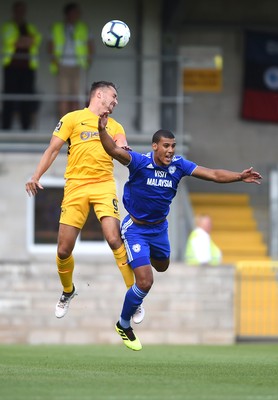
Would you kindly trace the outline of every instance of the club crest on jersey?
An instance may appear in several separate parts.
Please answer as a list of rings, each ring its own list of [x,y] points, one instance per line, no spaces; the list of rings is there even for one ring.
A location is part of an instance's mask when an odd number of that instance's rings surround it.
[[[139,244],[134,244],[132,247],[132,248],[135,253],[139,253],[141,250],[141,245]]]
[[[57,132],[61,129],[63,122],[61,121],[60,120],[55,128],[55,132]]]
[[[170,174],[174,174],[176,170],[176,167],[174,166],[169,166],[168,171]]]

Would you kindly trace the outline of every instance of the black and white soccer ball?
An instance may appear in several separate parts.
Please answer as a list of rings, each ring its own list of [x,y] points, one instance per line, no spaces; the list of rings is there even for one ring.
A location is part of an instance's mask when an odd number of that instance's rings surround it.
[[[127,24],[122,21],[118,20],[113,20],[108,22],[107,22],[104,26],[101,33],[101,37],[104,44],[109,47],[113,48],[117,48],[119,49],[124,47],[128,44],[130,37],[130,30]]]

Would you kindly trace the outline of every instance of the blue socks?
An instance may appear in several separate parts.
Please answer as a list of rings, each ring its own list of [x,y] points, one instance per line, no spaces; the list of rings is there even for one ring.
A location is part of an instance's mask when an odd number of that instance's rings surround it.
[[[134,284],[126,293],[121,315],[119,320],[120,324],[123,328],[127,328],[130,327],[130,320],[132,316],[135,312],[138,307],[142,304],[144,297],[149,293],[143,291],[138,288],[136,284]]]

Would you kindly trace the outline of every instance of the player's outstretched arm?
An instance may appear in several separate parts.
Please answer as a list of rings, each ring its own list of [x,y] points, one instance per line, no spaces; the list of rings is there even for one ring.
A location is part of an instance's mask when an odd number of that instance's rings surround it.
[[[53,162],[57,156],[60,150],[65,142],[61,139],[55,136],[52,136],[50,143],[48,147],[45,151],[33,175],[26,183],[25,187],[27,192],[29,196],[33,196],[37,194],[38,189],[43,189],[43,187],[39,181],[42,175],[46,172]]]
[[[108,113],[105,113],[99,116],[98,127],[99,135],[101,142],[105,150],[110,156],[118,161],[122,164],[124,165],[128,165],[130,161],[131,157],[128,151],[127,151],[121,147],[118,146],[114,141],[108,134],[106,130],[106,126],[108,121]]]
[[[219,169],[211,169],[200,166],[197,166],[195,170],[193,171],[192,176],[205,180],[213,181],[219,183],[230,183],[240,181],[247,183],[253,183],[260,184],[262,177],[259,173],[253,170],[253,166],[240,172],[235,172],[227,170]]]

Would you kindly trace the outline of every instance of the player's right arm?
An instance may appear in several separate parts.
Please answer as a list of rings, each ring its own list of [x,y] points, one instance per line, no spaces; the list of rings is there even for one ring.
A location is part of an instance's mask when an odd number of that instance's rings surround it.
[[[128,165],[131,159],[129,152],[124,149],[123,148],[118,146],[112,138],[112,137],[107,134],[106,128],[108,120],[108,113],[105,113],[99,116],[98,127],[99,135],[101,142],[105,150],[110,156],[118,161],[122,164],[124,165]]]
[[[39,181],[41,177],[49,168],[52,164],[56,158],[61,149],[65,142],[65,141],[56,136],[53,135],[50,142],[48,147],[45,151],[32,177],[27,181],[26,186],[26,190],[29,196],[36,195],[38,190],[43,188]]]

